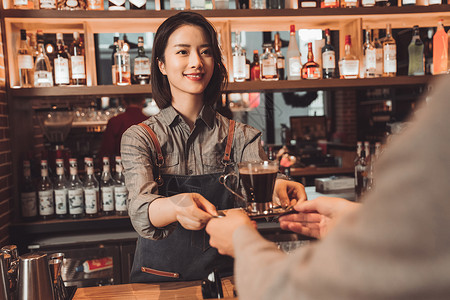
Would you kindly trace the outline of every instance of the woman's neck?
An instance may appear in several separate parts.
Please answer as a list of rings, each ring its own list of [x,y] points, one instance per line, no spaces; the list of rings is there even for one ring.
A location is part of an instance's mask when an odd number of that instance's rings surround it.
[[[200,97],[188,97],[184,99],[178,100],[172,99],[172,105],[183,118],[189,126],[191,130],[193,130],[195,122],[204,104],[203,101],[203,96]]]

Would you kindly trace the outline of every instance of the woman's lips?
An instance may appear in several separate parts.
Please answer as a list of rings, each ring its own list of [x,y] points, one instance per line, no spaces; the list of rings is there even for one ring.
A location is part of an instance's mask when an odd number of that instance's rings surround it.
[[[202,79],[203,78],[203,74],[201,73],[198,73],[194,74],[185,74],[184,76],[188,79],[194,81],[198,81]]]

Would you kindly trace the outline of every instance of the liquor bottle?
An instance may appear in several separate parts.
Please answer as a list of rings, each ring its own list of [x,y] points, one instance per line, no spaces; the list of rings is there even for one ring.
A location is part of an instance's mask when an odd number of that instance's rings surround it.
[[[338,8],[339,6],[339,0],[322,0],[321,3],[321,8]]]
[[[360,159],[362,147],[363,145],[361,141],[357,141],[356,154],[356,156],[354,160],[354,165],[356,166],[358,162],[359,158]]]
[[[87,0],[87,10],[104,10],[104,0]]]
[[[71,76],[71,85],[86,85],[85,57],[85,52],[84,45],[79,34],[76,30],[73,34],[73,40],[70,46],[70,53],[71,71],[72,69]]]
[[[238,8],[241,9],[249,9],[249,0],[241,0],[237,1],[239,2]]]
[[[341,7],[344,8],[348,8],[359,7],[359,1],[357,0],[341,0]]]
[[[363,68],[364,72],[364,77],[366,78],[370,78],[375,77],[376,73],[376,50],[374,46],[371,41],[371,32],[369,28],[367,28],[365,32],[365,42],[363,46],[363,61],[364,65]]]
[[[107,157],[103,157],[103,169],[100,181],[100,186],[102,203],[103,215],[114,215],[114,189],[115,183],[111,175],[110,169],[109,158]]]
[[[20,45],[18,51],[18,64],[20,80],[20,87],[33,87],[33,68],[34,64],[30,49],[28,45],[27,40],[26,30],[21,29],[20,32],[21,38]]]
[[[113,39],[113,45],[112,60],[112,64],[111,62],[112,68],[111,67],[112,75],[112,82],[115,86],[116,84],[116,77],[117,67],[115,64],[115,55],[119,50],[120,52],[119,43],[119,37],[117,32]]]
[[[83,182],[83,188],[85,203],[85,210],[86,216],[92,218],[97,217],[100,209],[99,196],[99,185],[97,180],[94,175],[93,159],[89,157],[85,157],[84,162],[85,160],[86,175]]]
[[[362,149],[361,152],[360,156],[355,167],[355,187],[356,201],[360,201],[361,198],[365,192],[367,187],[367,179],[368,181],[367,175],[366,154],[364,149]]]
[[[301,79],[301,55],[299,50],[297,41],[295,35],[296,31],[295,30],[295,25],[290,25],[290,38],[286,55],[287,61],[287,68],[288,66],[287,75],[287,80],[297,80]]]
[[[37,57],[39,53],[37,39],[37,35],[35,34],[31,34],[30,37],[30,52],[33,59],[33,68],[34,70],[34,65]],[[34,81],[33,84],[34,86]],[[34,80],[34,77],[33,78]]]
[[[285,58],[281,51],[281,40],[279,34],[279,32],[277,32],[274,37],[274,47],[275,53],[277,57],[277,71],[279,80],[284,80],[285,78]]]
[[[396,44],[395,39],[392,37],[391,32],[391,24],[387,24],[386,35],[386,36],[383,42],[383,58],[384,56],[383,63],[384,67],[383,74],[384,77],[392,77],[396,76],[397,68],[397,62],[396,55],[397,57]]]
[[[424,40],[424,49],[425,69],[425,74],[428,75],[432,75],[434,70],[433,69],[433,39],[434,29],[432,28],[428,28],[427,32],[427,36]]]
[[[415,25],[413,28],[414,31],[412,39],[408,47],[409,60],[408,75],[418,76],[420,75],[424,75],[424,45],[420,37],[419,26]]]
[[[193,10],[205,10],[205,6],[206,4],[205,0],[190,0],[190,9]]]
[[[135,81],[140,84],[148,84],[150,80],[150,59],[145,55],[144,44],[144,40],[142,36],[138,36],[138,55],[134,60],[134,73]]]
[[[253,61],[251,64],[251,80],[260,80],[260,67],[258,50],[254,50],[253,53]]]
[[[54,71],[55,85],[70,85],[70,75],[69,60],[69,56],[65,49],[65,46],[63,40],[63,33],[56,33],[57,41],[57,50],[56,55],[54,59]]]
[[[21,186],[20,196],[21,202],[21,211],[23,219],[29,221],[35,220],[38,216],[36,190],[31,177],[30,161],[26,159],[23,163],[23,180]]]
[[[14,10],[15,9],[34,9],[34,2],[31,0],[13,0],[12,2]]]
[[[416,0],[402,0],[402,6],[416,5]]]
[[[325,30],[325,35],[326,39],[324,47],[322,47],[322,74],[323,78],[331,78],[335,77],[336,71],[335,52],[334,48],[331,44],[331,41],[330,30],[328,29]]]
[[[53,186],[50,179],[48,175],[48,165],[47,160],[41,160],[41,176],[38,185],[39,211],[40,218],[44,220],[49,219],[53,217],[55,211],[54,207],[54,203]]]
[[[245,61],[246,57],[245,52],[242,48],[240,44],[241,43],[240,36],[240,32],[236,32],[235,35],[235,41],[234,50],[232,54],[233,64],[233,76],[235,81],[237,82],[241,82],[245,81]]]
[[[383,55],[383,47],[379,40],[379,30],[374,30],[373,43],[376,53],[376,65],[375,76],[380,78],[383,74],[383,68],[384,70],[383,63],[384,60]]]
[[[64,159],[56,159],[56,174],[57,176],[54,183],[55,208],[55,213],[58,218],[66,218],[68,213],[68,187],[67,180],[64,173]]]
[[[320,79],[321,77],[320,69],[321,69],[319,64],[314,61],[314,57],[312,47],[312,42],[308,43],[308,61],[303,65],[302,70],[302,79]]]
[[[39,0],[39,9],[55,9],[57,8],[57,4],[56,0]]]
[[[250,67],[251,63],[249,59],[248,59],[246,55],[245,59],[245,81],[250,81]],[[244,53],[246,54],[246,52],[244,48]]]
[[[353,79],[358,78],[359,70],[359,60],[356,56],[352,54],[351,45],[351,36],[346,34],[345,39],[345,47],[344,45],[345,54],[343,58],[339,61],[339,66],[340,78],[343,79]]]
[[[46,54],[44,47],[44,36],[42,30],[38,30],[37,33],[38,50],[38,54],[36,58],[34,69],[34,87],[53,87],[53,81],[52,70],[48,56]]]
[[[108,4],[109,4],[108,10],[126,10],[125,3],[127,1],[123,0],[108,0]]]
[[[264,45],[263,43],[264,53],[261,55],[260,60],[260,79],[264,81],[274,81],[278,80],[277,67],[277,57],[272,51],[272,43],[265,43]]]
[[[266,9],[266,1],[264,0],[251,0],[251,7],[249,8],[254,9]]]
[[[122,161],[120,156],[116,156],[115,158],[116,164],[116,168],[115,166],[116,172],[114,177],[115,183],[114,189],[115,209],[117,215],[127,215],[127,207],[128,191],[125,184],[125,179],[122,171],[123,171]]]
[[[115,71],[115,78],[116,76],[115,83],[117,85],[131,85],[130,57],[128,51],[125,50],[123,46],[124,44],[123,40],[119,40],[118,47],[119,51],[117,51],[114,55],[114,65],[116,66]]]
[[[361,0],[361,6],[366,7],[374,7],[375,5],[375,0]]]
[[[78,170],[77,161],[74,157],[69,159],[70,171],[70,177],[68,187],[69,214],[71,218],[75,218],[74,219],[83,217],[84,213],[84,204],[83,185],[78,175]]]
[[[170,0],[170,9],[173,10],[185,10],[186,8],[186,0]]]
[[[130,10],[145,10],[146,8],[146,0],[129,0],[130,6]]]
[[[391,4],[389,0],[375,0],[375,6],[380,7],[386,7],[391,6]]]
[[[299,0],[299,8],[316,8],[320,7],[320,0]]]
[[[438,23],[437,29],[433,37],[433,73],[434,75],[447,73],[448,55],[448,36],[445,31],[443,23],[443,19],[440,19]]]
[[[87,5],[86,2],[86,0],[58,0],[57,2],[57,6],[58,10],[85,10]]]
[[[428,5],[439,5],[443,4],[442,1],[443,0],[429,0],[428,3]]]

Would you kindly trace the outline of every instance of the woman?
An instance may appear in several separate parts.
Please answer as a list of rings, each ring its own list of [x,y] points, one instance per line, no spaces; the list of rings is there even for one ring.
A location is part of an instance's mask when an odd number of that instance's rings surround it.
[[[221,174],[242,161],[267,159],[260,142],[261,133],[247,125],[235,123],[215,112],[211,106],[219,100],[227,77],[226,69],[223,64],[215,30],[205,18],[194,12],[182,12],[169,18],[159,27],[155,36],[152,57],[152,84],[153,96],[161,111],[141,124],[133,126],[125,132],[122,138],[121,149],[126,181],[130,199],[128,206],[131,221],[139,236],[131,276],[131,282],[143,282],[181,280],[197,280],[206,277],[222,260],[216,250],[210,247],[208,237],[203,228],[210,219],[217,214],[216,210],[233,207],[232,198],[218,180]],[[284,180],[277,180],[274,195],[288,202],[288,193],[294,201],[307,199],[302,185]]]

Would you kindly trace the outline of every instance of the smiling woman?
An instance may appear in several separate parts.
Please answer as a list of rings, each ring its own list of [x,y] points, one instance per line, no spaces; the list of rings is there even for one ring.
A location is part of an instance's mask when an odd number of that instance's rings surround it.
[[[219,255],[209,244],[209,238],[203,229],[208,221],[217,214],[217,209],[234,208],[233,198],[218,180],[224,171],[236,170],[236,164],[242,161],[261,161],[266,159],[260,140],[261,133],[252,127],[229,120],[212,109],[211,105],[219,100],[227,77],[213,26],[202,15],[191,12],[181,12],[163,22],[155,34],[152,61],[152,84],[153,96],[161,111],[141,124],[130,127],[122,136],[121,151],[126,184],[129,191],[128,211],[133,225],[139,235],[131,275],[131,282],[145,282],[204,279],[215,268],[224,275],[229,275],[233,268],[231,258]],[[303,186],[297,183],[284,184],[286,196],[287,186],[296,191],[297,199],[306,198]]]

